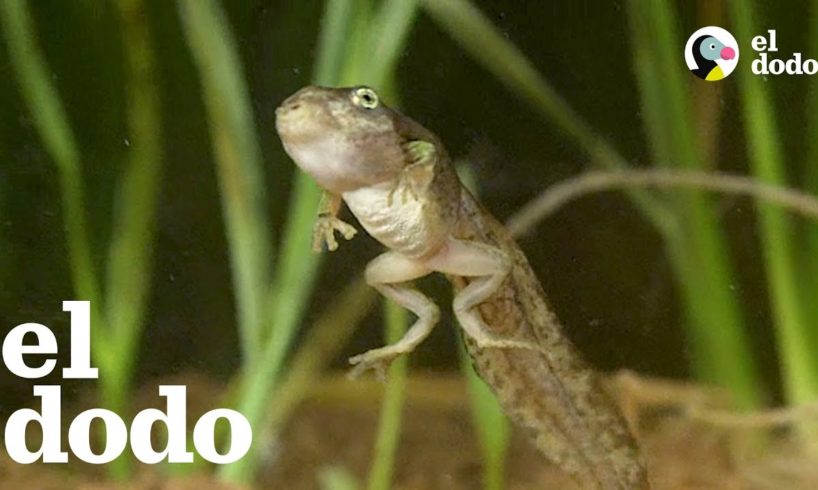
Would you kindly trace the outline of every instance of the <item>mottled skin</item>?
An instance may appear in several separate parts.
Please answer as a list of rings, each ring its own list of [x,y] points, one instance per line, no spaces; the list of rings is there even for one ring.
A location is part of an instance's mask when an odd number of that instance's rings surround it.
[[[325,244],[331,251],[337,247],[334,230],[349,240],[356,230],[336,217],[343,199],[364,228],[389,249],[368,264],[365,276],[369,283],[419,317],[401,341],[351,358],[356,371],[382,367],[399,355],[410,352],[429,334],[439,318],[438,307],[408,282],[436,271],[446,274],[456,290],[453,307],[478,372],[494,390],[505,412],[518,424],[530,430],[539,448],[587,489],[618,490],[649,489],[649,485],[639,451],[613,401],[606,394],[595,371],[588,366],[564,334],[531,267],[507,230],[486,211],[459,182],[445,148],[434,134],[412,120],[380,103],[375,93],[366,87],[340,88],[306,87],[287,99],[277,111],[277,129],[288,155],[326,191],[316,228],[316,249]]]

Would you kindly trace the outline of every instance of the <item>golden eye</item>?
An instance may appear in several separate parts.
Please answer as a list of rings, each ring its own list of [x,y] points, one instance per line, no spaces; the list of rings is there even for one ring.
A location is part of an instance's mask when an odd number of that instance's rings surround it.
[[[367,87],[359,87],[352,90],[351,99],[354,104],[365,109],[375,109],[379,104],[379,99],[375,91]]]

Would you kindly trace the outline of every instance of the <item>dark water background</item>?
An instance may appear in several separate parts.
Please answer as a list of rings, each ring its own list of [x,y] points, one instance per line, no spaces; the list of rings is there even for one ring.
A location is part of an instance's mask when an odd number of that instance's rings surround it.
[[[233,297],[213,159],[198,78],[181,30],[175,3],[148,1],[161,83],[165,173],[159,208],[159,230],[151,299],[139,366],[139,379],[191,368],[226,378],[239,364]],[[658,235],[624,197],[614,194],[592,196],[569,206],[520,241],[572,338],[594,363],[605,369],[628,367],[652,375],[686,377],[689,362],[674,278]],[[453,155],[471,155],[486,206],[503,219],[549,185],[585,169],[589,160],[574,144],[485,72],[423,14],[413,30],[399,67],[397,82],[402,110],[439,134]],[[635,165],[651,164],[632,66],[627,13],[622,2],[508,1],[476,2],[501,31],[521,49],[569,103]],[[64,354],[67,350],[67,316],[61,312],[61,301],[72,298],[55,166],[43,148],[21,98],[4,47],[0,47],[0,334],[25,321],[45,323],[56,331]],[[31,3],[39,39],[80,147],[98,262],[103,264],[114,200],[114,179],[124,163],[127,146],[121,37],[115,10],[108,2],[42,0]],[[250,86],[270,197],[285,203],[295,167],[283,153],[273,129],[275,107],[289,94],[309,82],[323,2],[313,1],[225,2]],[[750,203],[744,200],[721,200],[724,222],[730,238],[745,316],[768,382],[777,377],[763,269]],[[313,304],[328,302],[381,248],[361,235],[325,260]],[[774,89],[785,151],[800,155],[803,136],[802,100],[816,82],[805,77],[780,77],[767,80]],[[718,146],[720,168],[733,171],[747,170],[736,85],[726,80],[719,101],[723,127]],[[781,53],[806,52],[806,2],[763,3],[764,25],[777,29]],[[416,369],[450,369],[456,366],[456,334],[448,316],[412,360]],[[30,398],[30,385],[4,370],[0,372],[0,402],[7,411]],[[345,352],[351,355],[381,343],[380,318],[373,312]],[[679,2],[678,30],[686,35],[699,27],[688,2]],[[442,278],[422,281],[439,298],[449,298]],[[284,205],[270,209],[274,228],[282,227]],[[745,63],[753,56],[748,43],[742,44]]]

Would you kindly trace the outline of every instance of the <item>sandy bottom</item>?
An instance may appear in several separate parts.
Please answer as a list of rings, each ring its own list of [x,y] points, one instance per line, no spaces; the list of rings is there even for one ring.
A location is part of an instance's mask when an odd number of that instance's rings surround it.
[[[812,446],[802,441],[818,441],[803,434],[817,433],[818,410],[811,406],[795,410],[739,415],[729,409],[729,404],[718,394],[690,385],[623,374],[610,382],[638,436],[646,457],[655,490],[707,490],[712,489],[793,490],[818,488],[818,443]],[[321,476],[338,469],[365,483],[378,419],[380,384],[368,381],[348,381],[337,375],[320,384],[290,420],[277,443],[267,442],[258,488],[319,489]],[[412,378],[410,382],[401,438],[396,461],[394,489],[481,489],[481,458],[468,408],[465,384],[456,376],[437,375]],[[209,474],[170,478],[151,467],[139,467],[131,483],[107,482],[100,468],[84,465],[17,465],[3,455],[0,459],[0,490],[114,490],[225,490],[237,488],[221,484]],[[513,434],[507,461],[506,489],[576,489],[562,471],[546,462],[520,432]],[[189,412],[194,417],[218,403],[219,386],[195,375],[153,382],[139,399],[138,409],[157,404],[156,384],[188,384]]]

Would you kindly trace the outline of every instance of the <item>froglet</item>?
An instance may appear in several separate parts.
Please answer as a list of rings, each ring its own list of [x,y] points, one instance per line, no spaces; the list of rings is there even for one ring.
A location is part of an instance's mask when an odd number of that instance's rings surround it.
[[[411,352],[429,335],[439,318],[439,307],[409,282],[435,272],[446,274],[455,291],[452,307],[478,374],[492,387],[504,411],[531,434],[538,448],[577,481],[582,489],[619,490],[644,490],[650,488],[639,449],[616,405],[601,385],[599,374],[587,364],[565,334],[527,260],[506,229],[460,184],[447,151],[437,136],[417,122],[382,103],[375,91],[368,87],[334,88],[307,86],[285,100],[276,111],[276,127],[287,154],[325,190],[315,228],[314,249],[337,249],[336,231],[349,240],[355,233],[355,228],[337,217],[343,201],[365,230],[388,249],[366,266],[365,280],[384,295],[416,315],[417,319],[399,342],[350,358],[356,369],[382,368],[397,356]]]

